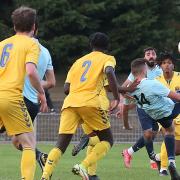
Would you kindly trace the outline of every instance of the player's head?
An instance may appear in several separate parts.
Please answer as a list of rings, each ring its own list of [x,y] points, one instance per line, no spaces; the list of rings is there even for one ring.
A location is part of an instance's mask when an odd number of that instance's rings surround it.
[[[158,59],[158,63],[159,65],[162,69],[164,73],[169,73],[173,71],[174,69],[175,59],[171,53],[167,52],[161,52],[159,57]]]
[[[144,49],[144,57],[147,61],[146,62],[149,67],[154,67],[156,63],[156,59],[157,57],[155,48],[151,47],[148,47]]]
[[[139,58],[134,60],[131,62],[131,73],[136,77],[141,77],[139,76],[146,77],[147,73],[147,67],[146,60],[143,58]]]
[[[102,51],[106,51],[108,48],[109,43],[109,39],[107,35],[103,33],[99,32],[97,32],[93,34],[90,36],[90,46],[92,50]]]
[[[34,33],[36,18],[36,10],[28,7],[22,6],[13,11],[12,15],[11,16],[14,26],[15,31],[17,32],[21,32],[25,33],[24,32],[28,33],[30,32]]]

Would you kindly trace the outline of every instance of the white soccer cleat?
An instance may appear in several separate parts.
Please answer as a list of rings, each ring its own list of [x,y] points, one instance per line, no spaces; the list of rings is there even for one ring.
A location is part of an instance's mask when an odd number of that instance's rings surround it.
[[[76,175],[79,175],[82,179],[83,180],[89,180],[89,178],[86,170],[81,164],[77,164],[73,166],[75,167],[72,168],[72,172]]]

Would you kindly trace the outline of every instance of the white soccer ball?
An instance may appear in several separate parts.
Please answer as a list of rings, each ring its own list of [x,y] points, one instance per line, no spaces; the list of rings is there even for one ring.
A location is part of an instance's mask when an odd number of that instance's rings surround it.
[[[178,48],[179,54],[180,52],[180,43],[179,41]]]

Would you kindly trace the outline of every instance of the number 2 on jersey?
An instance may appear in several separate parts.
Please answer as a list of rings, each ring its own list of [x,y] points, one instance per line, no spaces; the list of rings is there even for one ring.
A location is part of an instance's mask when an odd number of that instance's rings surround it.
[[[8,50],[11,50],[13,45],[11,44],[6,44],[3,49],[0,61],[0,67],[4,67],[6,64],[8,62],[10,53],[9,54]]]
[[[84,64],[83,62],[82,67],[85,67],[85,70],[82,75],[80,79],[81,82],[83,82],[87,80],[86,75],[91,65],[91,61],[84,61]]]

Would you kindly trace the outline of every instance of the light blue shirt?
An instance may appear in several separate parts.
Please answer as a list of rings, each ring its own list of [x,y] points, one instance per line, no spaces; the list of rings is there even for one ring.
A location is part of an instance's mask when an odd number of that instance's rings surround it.
[[[48,49],[43,46],[38,42],[39,44],[40,50],[39,61],[38,59],[37,69],[40,80],[42,80],[45,75],[46,71],[49,70],[53,70],[52,61],[50,54],[48,50]],[[25,78],[25,80],[23,92],[23,96],[24,96],[32,102],[37,104],[38,102],[37,92],[32,86],[28,77],[27,75]]]
[[[159,76],[163,73],[161,68],[160,67],[156,65],[153,69],[150,69],[148,66],[147,74],[147,78],[152,80]],[[128,81],[129,79],[132,83],[135,79],[132,73],[130,73],[128,77]]]
[[[154,119],[156,120],[159,119],[166,117],[167,117],[171,114],[174,107],[174,103],[171,99],[167,97],[169,95],[170,89],[169,89],[156,80],[150,80],[146,78],[144,79],[143,79],[137,87],[137,89],[132,93],[130,94],[134,96],[136,100],[136,104],[137,104],[139,108],[144,109],[146,113]]]

